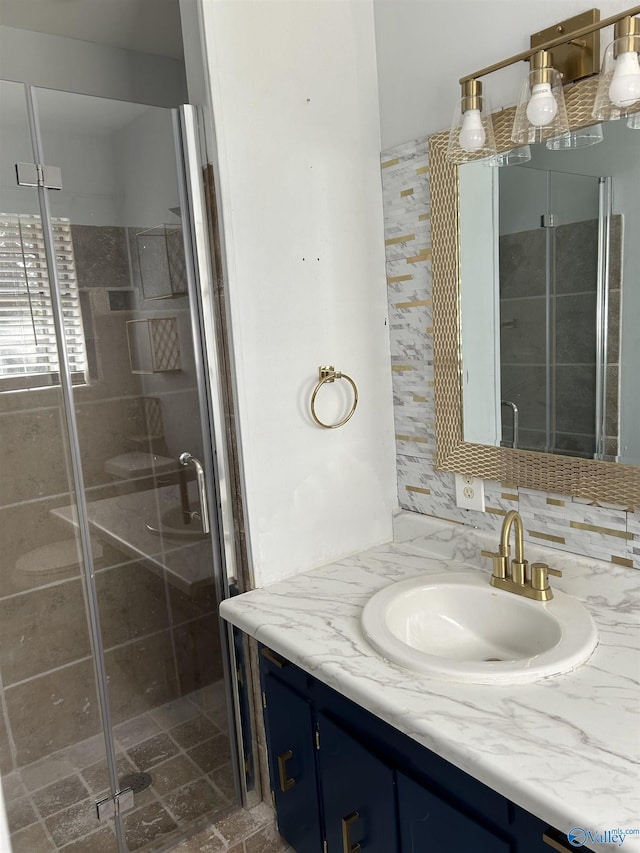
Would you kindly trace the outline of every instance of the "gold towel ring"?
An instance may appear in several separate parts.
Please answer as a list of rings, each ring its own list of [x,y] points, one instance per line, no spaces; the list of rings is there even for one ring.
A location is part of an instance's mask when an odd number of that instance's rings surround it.
[[[356,409],[358,402],[358,392],[357,387],[353,379],[349,376],[339,371],[336,371],[333,366],[320,366],[318,372],[319,380],[313,392],[311,400],[311,412],[313,419],[318,426],[327,429],[335,429],[345,424],[353,415]],[[327,424],[321,421],[318,417],[315,410],[315,403],[316,397],[321,387],[326,383],[330,383],[337,379],[344,379],[351,385],[354,395],[353,405],[347,415],[341,420],[334,424]]]

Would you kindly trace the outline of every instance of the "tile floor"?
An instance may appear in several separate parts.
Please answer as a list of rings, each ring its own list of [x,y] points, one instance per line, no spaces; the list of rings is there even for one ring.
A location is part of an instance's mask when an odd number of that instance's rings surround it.
[[[151,787],[135,796],[135,808],[124,816],[125,835],[130,850],[147,852],[161,848],[180,836],[193,824],[225,817],[235,808],[235,802],[223,683],[219,682],[114,727],[120,778],[128,773],[149,772],[153,779]],[[99,824],[95,816],[95,801],[106,794],[107,774],[103,738],[99,734],[13,772],[2,779],[14,853],[116,853],[115,836],[110,826]],[[268,823],[273,824],[273,813],[265,806],[270,815],[245,819],[248,830],[266,833],[264,844],[256,839],[252,848],[238,847],[238,853],[269,853],[280,848],[268,847]],[[231,850],[236,848],[208,846],[202,850]],[[224,834],[214,834],[217,841],[226,842]]]

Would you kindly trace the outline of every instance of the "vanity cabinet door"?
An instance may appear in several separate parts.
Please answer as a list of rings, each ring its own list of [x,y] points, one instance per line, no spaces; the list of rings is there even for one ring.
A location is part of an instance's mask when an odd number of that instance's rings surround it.
[[[397,775],[399,821],[401,845],[401,853],[475,853],[512,853],[512,843],[482,826],[463,812],[445,802],[429,790],[417,784],[399,771]]]
[[[315,762],[315,745],[312,710],[309,702],[284,684],[272,673],[265,673],[263,680],[265,711],[265,724],[269,757],[271,786],[275,799],[279,832],[297,853],[322,853],[322,842]]]
[[[321,796],[324,813],[324,822],[328,853],[397,853],[397,823],[395,801],[395,772],[321,712],[318,717],[320,741],[319,760],[321,783]]]

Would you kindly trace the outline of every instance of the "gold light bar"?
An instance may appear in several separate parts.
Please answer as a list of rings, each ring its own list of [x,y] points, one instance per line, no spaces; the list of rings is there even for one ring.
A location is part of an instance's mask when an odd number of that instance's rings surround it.
[[[610,17],[570,32],[529,49],[504,60],[460,78],[459,83],[463,84],[467,82],[486,75],[521,61],[527,60],[532,56],[542,50],[550,50],[554,47],[571,42],[591,33],[617,23],[625,18],[640,15],[640,4]]]

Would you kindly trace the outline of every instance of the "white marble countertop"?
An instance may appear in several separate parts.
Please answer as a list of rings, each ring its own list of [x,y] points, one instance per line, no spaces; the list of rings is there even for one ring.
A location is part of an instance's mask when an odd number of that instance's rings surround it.
[[[599,643],[591,658],[576,671],[524,685],[488,686],[434,680],[384,661],[365,640],[360,625],[361,610],[372,594],[395,581],[420,574],[460,570],[461,564],[490,573],[489,561],[479,556],[480,548],[495,548],[494,535],[404,512],[395,517],[396,541],[222,602],[220,612],[224,618],[424,746],[564,833],[577,826],[594,832],[615,829],[640,830],[640,639],[638,611],[640,572],[528,544],[526,557],[545,561],[563,570],[563,578],[553,579],[555,587],[583,601],[598,627]],[[622,850],[640,852],[640,835],[626,835]],[[620,845],[586,842],[595,851],[620,849]]]

